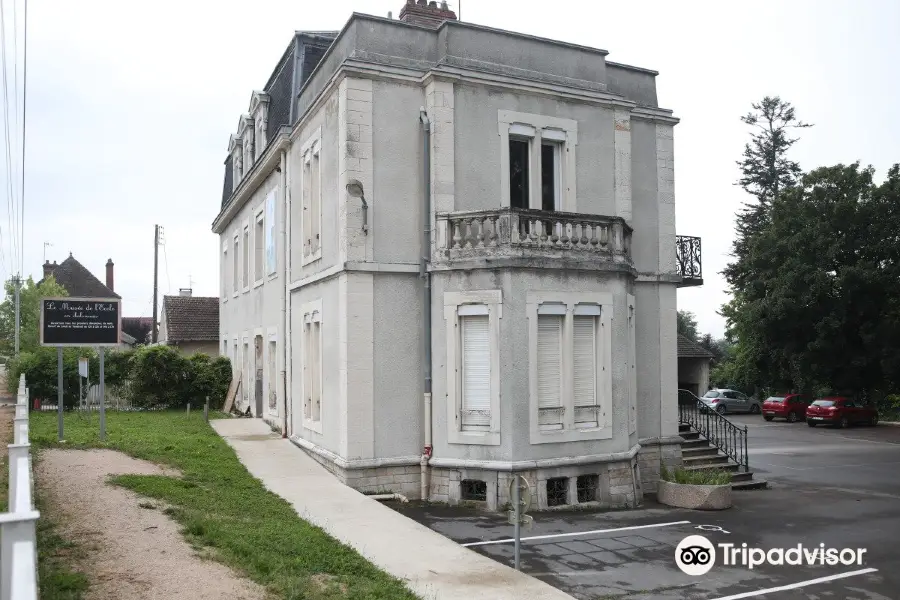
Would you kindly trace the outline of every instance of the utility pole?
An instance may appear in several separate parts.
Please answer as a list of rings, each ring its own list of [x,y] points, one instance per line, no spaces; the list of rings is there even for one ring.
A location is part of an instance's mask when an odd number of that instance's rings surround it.
[[[160,226],[155,224],[154,243],[154,268],[153,291],[153,316],[152,341],[155,345],[157,341],[157,324],[158,310],[157,306],[158,300],[158,254],[160,231]]]
[[[14,352],[16,357],[19,357],[20,341],[20,299],[21,279],[18,274],[13,278],[15,289],[15,335]]]

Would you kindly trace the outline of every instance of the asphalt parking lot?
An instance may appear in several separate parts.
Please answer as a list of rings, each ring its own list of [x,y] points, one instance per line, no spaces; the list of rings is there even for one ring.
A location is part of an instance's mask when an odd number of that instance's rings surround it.
[[[771,489],[737,493],[734,508],[719,513],[668,509],[648,500],[639,511],[535,513],[533,528],[522,533],[521,569],[581,599],[736,600],[740,598],[826,600],[900,600],[900,498],[900,427],[855,428],[840,430],[779,422],[766,423],[759,415],[733,418],[750,429],[751,469],[770,482]],[[674,563],[675,548],[684,537],[702,534],[714,544],[731,543],[736,548],[792,548],[800,544],[807,548],[866,549],[861,565],[768,566],[721,565],[721,546],[716,564],[707,574],[696,577],[685,574]],[[513,565],[512,529],[503,516],[459,508],[406,505],[397,509],[456,541],[501,562]]]

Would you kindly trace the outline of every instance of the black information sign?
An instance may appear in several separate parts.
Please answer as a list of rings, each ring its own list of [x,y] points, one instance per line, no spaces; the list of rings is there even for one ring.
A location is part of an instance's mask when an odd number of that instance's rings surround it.
[[[119,344],[120,336],[120,300],[101,298],[43,298],[41,302],[41,344],[45,346],[115,346]]]

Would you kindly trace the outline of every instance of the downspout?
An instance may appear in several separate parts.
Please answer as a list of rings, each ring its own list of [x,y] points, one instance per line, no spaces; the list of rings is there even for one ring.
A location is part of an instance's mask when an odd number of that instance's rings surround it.
[[[283,280],[284,286],[282,310],[282,336],[281,344],[283,356],[282,384],[283,398],[283,423],[282,438],[288,438],[288,397],[287,374],[289,367],[289,361],[288,345],[290,338],[287,315],[290,297],[289,288],[289,261],[290,255],[288,229],[287,221],[290,217],[290,192],[288,187],[289,181],[287,172],[288,164],[286,151],[282,149],[280,158],[281,186],[284,200],[282,204],[282,217],[279,221],[280,225],[280,247],[284,249],[283,269]]]
[[[422,242],[420,268],[420,276],[423,282],[423,338],[422,349],[424,420],[424,434],[425,440],[423,453],[421,459],[421,500],[425,501],[429,500],[428,487],[428,466],[432,453],[432,346],[431,313],[432,306],[431,291],[431,277],[428,269],[431,253],[431,153],[430,149],[431,123],[424,108],[420,108],[420,120],[423,130],[423,144],[424,166],[423,177]]]

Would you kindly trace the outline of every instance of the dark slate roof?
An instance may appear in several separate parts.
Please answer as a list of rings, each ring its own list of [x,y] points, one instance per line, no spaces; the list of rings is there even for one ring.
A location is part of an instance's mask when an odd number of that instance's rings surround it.
[[[110,289],[71,255],[54,268],[52,274],[56,282],[64,288],[70,297],[103,298],[122,298]]]
[[[166,322],[166,334],[168,342],[196,341],[219,341],[219,297],[163,296],[163,310]]]
[[[677,349],[677,358],[713,358],[713,354],[695,342],[683,335],[679,334],[678,336]]]

